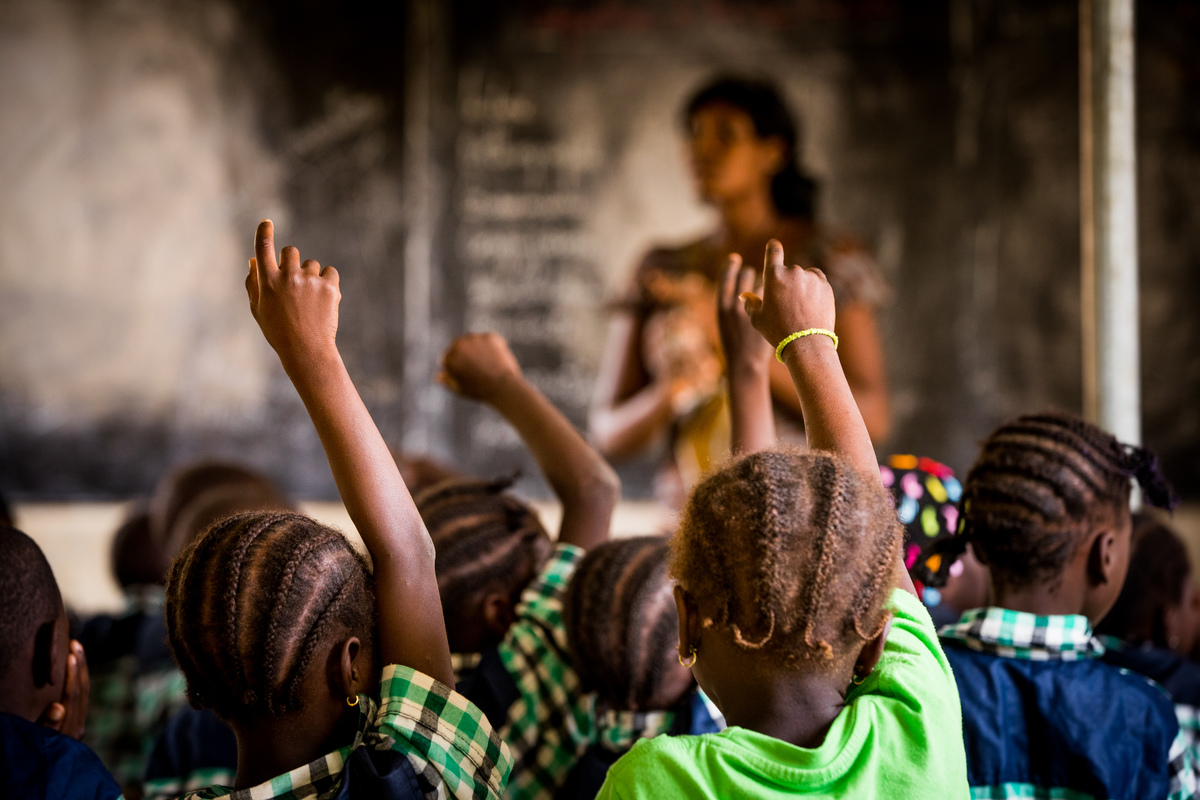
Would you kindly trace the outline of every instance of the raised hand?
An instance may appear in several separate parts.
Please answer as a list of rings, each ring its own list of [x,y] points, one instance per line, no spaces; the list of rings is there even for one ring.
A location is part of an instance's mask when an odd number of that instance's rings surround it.
[[[66,675],[62,698],[47,707],[40,721],[42,725],[52,728],[62,734],[78,740],[84,736],[90,691],[90,679],[84,649],[78,641],[71,640],[66,665]]]
[[[338,324],[338,307],[341,299],[338,272],[332,267],[323,268],[316,260],[301,261],[297,247],[284,247],[277,263],[272,220],[262,220],[255,233],[255,257],[251,259],[246,284],[251,310],[265,337],[278,354],[286,369],[336,350],[335,340]]]
[[[457,394],[479,401],[494,402],[500,393],[522,379],[521,369],[504,338],[495,333],[469,333],[454,340],[443,356],[441,373],[437,376],[438,381]]]
[[[754,290],[757,276],[755,268],[744,265],[739,254],[729,254],[719,297],[717,318],[721,341],[727,365],[727,371],[732,381],[740,372],[747,371],[756,375],[768,369],[773,349],[755,329],[739,297]]]
[[[751,323],[773,348],[792,333],[813,328],[833,331],[836,317],[833,292],[823,272],[816,268],[803,268],[799,266],[785,266],[783,248],[779,241],[772,239],[766,249],[762,297],[747,291],[741,295]],[[813,337],[828,342],[826,336]]]

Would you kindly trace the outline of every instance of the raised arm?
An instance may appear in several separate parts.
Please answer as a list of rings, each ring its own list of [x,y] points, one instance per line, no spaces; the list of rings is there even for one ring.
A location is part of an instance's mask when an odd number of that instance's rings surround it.
[[[769,367],[773,360],[773,349],[754,328],[738,296],[754,290],[757,271],[752,267],[743,265],[740,255],[732,254],[728,257],[718,305],[718,322],[725,359],[730,401],[732,451],[737,456],[770,448],[777,442],[769,374]]]
[[[503,338],[494,333],[476,333],[463,336],[453,342],[443,358],[443,373],[439,378],[448,388],[465,397],[490,404],[516,429],[534,456],[563,507],[559,541],[590,549],[608,538],[614,509],[620,498],[620,483],[612,468],[548,399],[524,378],[519,365]]]
[[[879,482],[878,465],[867,430],[843,372],[833,339],[817,334],[796,339],[784,349],[782,357],[791,374],[801,403],[809,446],[837,454],[850,463],[867,480]],[[743,295],[750,320],[766,341],[774,346],[793,333],[813,329],[834,330],[835,312],[833,292],[821,270],[785,265],[782,245],[774,239],[767,246],[762,297],[749,292]],[[915,594],[915,590],[902,561],[902,554],[897,550],[897,585]]]
[[[267,341],[271,344],[306,407],[319,436],[342,499],[373,560],[378,610],[379,648],[383,663],[409,666],[453,687],[454,681],[435,572],[433,545],[390,453],[350,379],[335,344],[340,296],[338,272],[313,260],[301,261],[297,248],[285,247],[277,264],[271,220],[263,220],[256,231],[255,250],[246,284],[252,312]]]

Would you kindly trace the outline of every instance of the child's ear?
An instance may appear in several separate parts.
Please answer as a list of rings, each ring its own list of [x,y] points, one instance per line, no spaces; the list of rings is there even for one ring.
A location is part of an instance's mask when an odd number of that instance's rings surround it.
[[[889,614],[879,635],[866,642],[860,652],[855,664],[854,671],[855,680],[860,681],[873,672],[881,659],[885,649],[886,643],[894,618]]]
[[[695,602],[687,592],[678,585],[674,585],[673,591],[679,624],[679,650],[682,655],[698,649],[702,627],[701,615]]]
[[[61,615],[57,620],[43,624],[35,631],[33,652],[32,673],[34,685],[37,689],[58,684],[65,678],[66,662],[66,652],[62,647],[62,641],[66,640],[65,632],[62,628],[67,624],[65,615]]]
[[[515,609],[513,601],[505,593],[496,591],[485,594],[481,606],[482,616],[489,631],[502,635],[506,633],[515,620]]]
[[[352,698],[367,690],[371,676],[367,673],[373,668],[359,638],[355,636],[351,636],[340,644],[339,670],[336,679],[337,687],[346,698]]]
[[[1093,538],[1088,552],[1087,569],[1089,583],[1093,586],[1104,585],[1115,579],[1115,574],[1117,567],[1117,537],[1115,532],[1109,528],[1105,528]]]

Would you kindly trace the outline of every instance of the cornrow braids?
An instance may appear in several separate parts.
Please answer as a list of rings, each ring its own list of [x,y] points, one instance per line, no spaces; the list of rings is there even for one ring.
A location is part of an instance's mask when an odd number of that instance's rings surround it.
[[[506,491],[516,479],[511,477],[490,481],[451,479],[431,487],[417,496],[416,505],[435,546],[437,579],[448,632],[458,630],[461,621],[473,612],[472,602],[480,589],[494,588],[515,598],[536,575],[550,555],[553,545],[535,510]]]
[[[595,548],[581,561],[569,585],[564,604],[564,620],[572,662],[586,690],[596,692],[601,703],[617,710],[652,710],[670,707],[690,683],[690,677],[677,662],[678,621],[668,569],[669,541],[658,535],[610,541]]]
[[[166,617],[169,645],[187,681],[189,698],[195,707],[208,708],[226,720],[246,722],[289,714],[302,708],[301,683],[318,650],[338,636],[358,635],[367,653],[374,654],[375,604],[373,576],[365,558],[338,532],[298,513],[261,511],[240,514],[221,520],[202,533],[171,565],[166,586]]]
[[[1144,448],[1122,444],[1109,433],[1074,416],[1051,412],[1022,416],[1000,427],[986,441],[964,484],[963,535],[946,540],[942,552],[953,557],[961,554],[969,542],[989,567],[994,583],[1016,589],[1056,578],[1096,524],[1128,517],[1131,478],[1137,478],[1147,504],[1172,508],[1176,498],[1159,469],[1155,456]]]
[[[1183,596],[1185,586],[1191,573],[1187,549],[1181,540],[1170,528],[1148,515],[1134,514],[1128,574],[1120,594],[1113,607],[1096,628],[1098,634],[1114,636],[1134,645],[1152,644],[1164,648],[1171,647],[1165,623],[1165,611],[1186,601]]]
[[[672,544],[671,573],[685,590],[713,613],[704,619],[704,626],[727,629],[742,649],[760,651],[782,664],[830,663],[849,652],[851,646],[879,635],[885,621],[884,603],[893,587],[902,531],[889,496],[878,481],[868,480],[837,456],[825,452],[778,449],[748,455],[705,479],[691,494]]]

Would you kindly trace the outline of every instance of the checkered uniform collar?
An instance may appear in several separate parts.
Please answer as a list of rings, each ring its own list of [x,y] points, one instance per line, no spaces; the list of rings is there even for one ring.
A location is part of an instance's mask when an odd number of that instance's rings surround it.
[[[608,750],[619,753],[627,752],[639,739],[649,738],[668,733],[674,722],[674,713],[664,710],[645,712],[609,709],[597,715],[596,719],[598,740],[601,746]]]
[[[958,642],[972,650],[1012,658],[1045,661],[1069,661],[1099,657],[1105,653],[1105,645],[1094,636],[1088,619],[1081,615],[1056,615],[1042,616],[996,607],[972,609],[964,613],[959,622],[942,628],[938,633],[942,639]]]
[[[232,800],[328,800],[333,797],[340,786],[341,773],[352,751],[361,744],[379,708],[377,701],[367,695],[359,695],[357,730],[352,743],[327,754],[305,765],[251,788],[240,790],[233,790],[227,787],[213,786],[190,795],[189,798],[208,798],[227,797]]]

